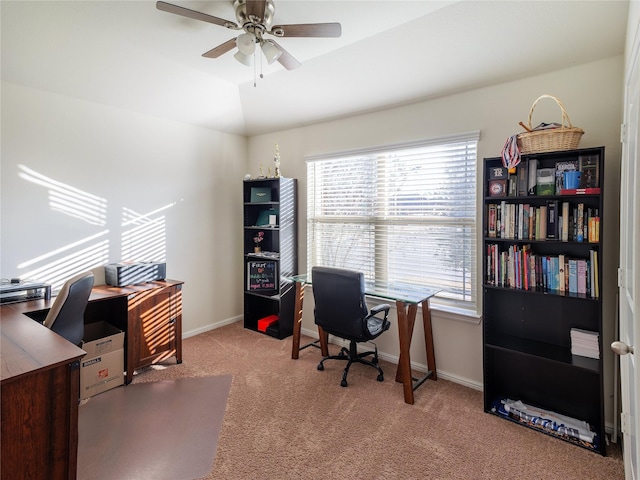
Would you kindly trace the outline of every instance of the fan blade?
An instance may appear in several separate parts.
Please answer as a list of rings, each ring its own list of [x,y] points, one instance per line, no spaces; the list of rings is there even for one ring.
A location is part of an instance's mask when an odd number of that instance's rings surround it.
[[[240,29],[236,23],[210,15],[161,1],[156,2],[157,9],[189,18],[199,20],[232,29]]]
[[[262,23],[264,19],[266,3],[266,0],[246,0],[246,12],[247,18],[251,19],[254,18],[256,23]]]
[[[288,70],[292,70],[301,66],[301,63],[297,60],[282,47],[278,43],[273,40],[268,40],[271,42],[282,52],[282,55],[276,60]]]
[[[341,23],[317,23],[315,24],[302,24],[280,25],[272,27],[270,33],[278,37],[323,37],[327,38],[331,37],[336,38],[341,36]]]
[[[217,58],[227,52],[233,49],[236,45],[236,40],[237,39],[233,38],[221,44],[207,52],[201,55],[207,58]]]

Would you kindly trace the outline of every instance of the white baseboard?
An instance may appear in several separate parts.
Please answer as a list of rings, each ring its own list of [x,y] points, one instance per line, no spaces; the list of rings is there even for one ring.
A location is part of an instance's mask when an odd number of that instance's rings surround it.
[[[484,386],[481,383],[436,369],[437,377],[477,390],[482,391]],[[398,356],[379,351],[378,354],[379,358],[398,365],[399,360]],[[429,366],[413,362],[411,363],[412,369],[425,373],[429,371],[428,367]],[[317,330],[311,330],[302,328],[302,334],[318,339]],[[349,342],[343,340],[332,336],[331,338],[331,342],[338,345],[348,347]]]
[[[182,337],[183,339],[187,338],[216,329],[217,328],[237,322],[243,319],[242,315],[238,316],[227,319],[201,327],[197,329],[192,330],[185,332],[183,332]]]

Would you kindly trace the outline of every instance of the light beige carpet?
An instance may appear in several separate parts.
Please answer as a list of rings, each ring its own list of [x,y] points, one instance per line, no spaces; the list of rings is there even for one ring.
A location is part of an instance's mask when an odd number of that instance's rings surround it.
[[[394,382],[396,365],[380,360],[386,376],[384,382],[376,382],[377,371],[357,363],[349,373],[349,387],[341,388],[340,383],[344,362],[328,361],[323,372],[316,368],[321,357],[318,349],[310,348],[301,351],[299,360],[291,360],[291,338],[279,340],[245,329],[239,322],[183,340],[183,363],[178,365],[171,358],[161,365],[140,370],[129,387],[146,382],[212,375],[233,375],[232,383],[212,469],[200,477],[207,480],[333,480],[337,479],[372,480],[420,479],[445,480],[624,480],[620,443],[609,445],[605,457],[483,412],[482,392],[442,379],[425,382],[415,393],[415,405],[404,404],[402,384]],[[142,430],[139,442],[155,442],[155,438]],[[153,476],[139,476],[139,480],[156,480]],[[340,348],[330,344],[331,353],[337,352]],[[302,344],[312,340],[303,335]]]
[[[179,480],[196,479],[208,475],[213,466],[219,434],[231,385],[231,375],[221,375],[158,381],[121,386],[90,398],[79,406],[78,480],[85,480]]]

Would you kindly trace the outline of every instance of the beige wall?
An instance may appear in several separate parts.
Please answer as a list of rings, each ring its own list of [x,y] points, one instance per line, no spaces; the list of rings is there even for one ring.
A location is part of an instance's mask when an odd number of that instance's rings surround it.
[[[266,167],[272,161],[275,142],[280,146],[283,176],[299,178],[299,233],[300,271],[306,269],[306,172],[304,156],[416,140],[480,129],[478,152],[479,159],[499,155],[507,137],[521,131],[518,121],[526,121],[533,101],[542,94],[549,93],[561,99],[574,125],[585,129],[580,147],[606,146],[606,154],[604,267],[605,346],[613,337],[618,241],[618,212],[620,149],[619,134],[621,121],[623,58],[619,56],[605,60],[459,94],[425,101],[380,112],[364,114],[329,122],[249,138],[249,173],[256,174],[261,163]],[[434,311],[433,322],[437,367],[440,376],[478,388],[482,386],[482,326],[467,319],[452,319]],[[534,125],[542,121],[560,121],[560,110],[554,102],[544,99],[535,109],[533,120]],[[378,346],[386,359],[398,359],[397,329],[392,328],[391,333],[379,338]],[[610,420],[612,413],[612,355],[605,351],[605,396],[607,400],[606,417]],[[411,359],[420,368],[426,367],[421,327],[415,332]],[[312,294],[305,299],[303,331],[314,335]],[[481,188],[478,184],[478,207],[480,212]]]
[[[242,211],[242,178],[246,156],[246,138],[169,121],[3,82],[1,94],[1,231],[1,277],[24,277],[52,282],[52,271],[63,278],[81,262],[82,267],[95,267],[97,284],[104,280],[102,264],[129,259],[124,254],[124,235],[133,229],[164,225],[163,232],[143,235],[151,250],[159,242],[165,245],[168,277],[184,281],[184,333],[191,334],[208,329],[215,324],[239,317],[243,311],[240,230]],[[86,221],[52,208],[50,192],[57,189],[69,197],[79,192],[103,203],[103,217]],[[41,183],[24,178],[25,167],[40,177]],[[126,212],[142,216],[140,220],[124,224]],[[81,259],[81,252],[88,249],[93,257]]]
[[[618,238],[619,128],[621,118],[623,58],[616,58],[379,112],[248,138],[216,132],[2,82],[1,96],[1,190],[0,271],[3,277],[16,276],[74,254],[74,242],[96,235],[107,244],[106,262],[121,260],[124,209],[143,214],[166,208],[152,217],[162,217],[165,224],[168,277],[184,280],[184,334],[192,335],[236,319],[242,315],[242,178],[246,172],[255,175],[261,163],[266,167],[271,163],[276,141],[280,145],[283,175],[299,178],[299,234],[300,270],[306,268],[306,173],[304,156],[421,139],[480,129],[479,158],[498,155],[507,137],[520,131],[518,122],[527,118],[531,104],[540,94],[549,93],[562,99],[574,124],[586,130],[581,146],[606,146],[604,295],[605,315],[605,346],[613,336]],[[480,389],[482,382],[482,339],[480,322],[450,319],[434,311],[435,348],[439,375]],[[92,225],[51,210],[46,188],[19,176],[21,165],[60,183],[97,196],[107,203],[105,224]],[[607,402],[606,419],[612,418],[612,356],[605,349],[605,395]],[[397,330],[380,338],[379,346],[385,358],[394,360],[398,354]],[[558,121],[560,112],[555,105],[540,104],[533,121]],[[418,368],[427,364],[419,327],[412,348],[413,360]],[[313,334],[312,295],[307,296],[303,328]],[[105,261],[97,259],[97,271]]]

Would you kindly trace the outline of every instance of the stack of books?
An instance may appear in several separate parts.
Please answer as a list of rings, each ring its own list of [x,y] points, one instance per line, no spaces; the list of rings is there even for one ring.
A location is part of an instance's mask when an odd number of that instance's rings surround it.
[[[574,328],[572,328],[570,332],[571,344],[571,354],[597,359],[599,359],[599,337],[598,333]]]

